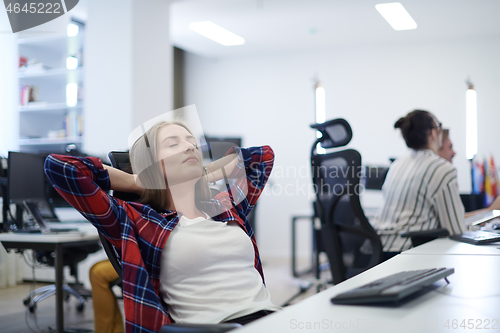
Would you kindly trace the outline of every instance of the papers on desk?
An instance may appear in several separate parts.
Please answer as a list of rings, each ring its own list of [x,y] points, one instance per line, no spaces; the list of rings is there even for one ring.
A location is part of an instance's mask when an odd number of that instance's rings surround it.
[[[489,221],[495,218],[500,217],[500,210],[491,210],[493,211],[480,212],[482,213],[475,214],[466,218],[465,219],[465,224],[468,225],[478,225],[485,222]]]
[[[55,208],[54,210],[56,215],[61,222],[88,222],[77,210],[71,207],[66,207],[62,208]]]

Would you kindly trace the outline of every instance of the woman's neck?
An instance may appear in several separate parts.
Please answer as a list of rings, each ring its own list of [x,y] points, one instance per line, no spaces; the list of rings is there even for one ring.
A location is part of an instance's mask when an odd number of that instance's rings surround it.
[[[175,210],[182,213],[186,218],[192,219],[198,217],[204,217],[204,214],[196,207],[195,200],[195,184],[185,183],[177,185],[171,186],[167,189],[167,194],[169,197],[170,206],[166,208],[170,210]]]
[[[428,145],[423,148],[425,149],[429,149],[433,151],[437,154],[438,150],[438,146],[435,144],[428,144]]]

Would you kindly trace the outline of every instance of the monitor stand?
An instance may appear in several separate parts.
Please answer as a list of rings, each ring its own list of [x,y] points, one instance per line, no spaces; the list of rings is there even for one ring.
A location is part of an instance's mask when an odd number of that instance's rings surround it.
[[[24,208],[22,204],[16,204],[16,218],[15,223],[17,227],[18,231],[19,230],[23,229],[24,225],[23,216]]]

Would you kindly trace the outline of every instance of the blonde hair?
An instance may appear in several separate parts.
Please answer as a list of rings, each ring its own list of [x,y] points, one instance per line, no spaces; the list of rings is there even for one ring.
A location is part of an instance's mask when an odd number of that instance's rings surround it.
[[[158,161],[158,133],[164,126],[171,125],[177,125],[185,128],[188,132],[194,136],[192,132],[185,123],[177,121],[161,121],[153,126],[134,143],[130,151],[130,159],[133,173],[137,174],[145,189],[139,201],[141,203],[150,205],[154,209],[158,211],[164,209],[170,205],[166,190],[168,186],[162,170],[160,161]],[[199,210],[201,201],[207,201],[212,198],[210,189],[208,185],[207,175],[202,170],[202,176],[195,186],[195,203]]]

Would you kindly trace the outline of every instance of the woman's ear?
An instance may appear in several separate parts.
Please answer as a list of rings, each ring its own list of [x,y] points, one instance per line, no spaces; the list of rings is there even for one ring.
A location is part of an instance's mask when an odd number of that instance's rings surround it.
[[[437,130],[436,128],[432,128],[430,131],[429,138],[430,140],[434,140],[433,141],[437,139],[438,135]]]

